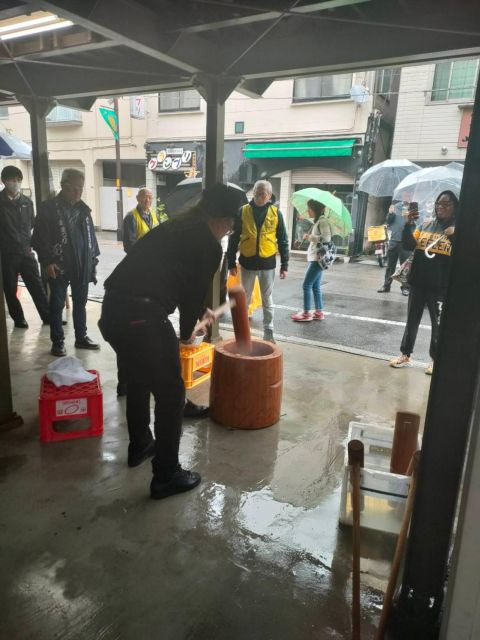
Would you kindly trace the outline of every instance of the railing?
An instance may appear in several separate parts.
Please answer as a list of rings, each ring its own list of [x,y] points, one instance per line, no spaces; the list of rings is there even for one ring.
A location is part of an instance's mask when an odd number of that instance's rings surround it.
[[[74,124],[82,124],[82,112],[79,110],[59,105],[53,108],[51,112],[47,115],[46,120],[47,124],[63,125]]]

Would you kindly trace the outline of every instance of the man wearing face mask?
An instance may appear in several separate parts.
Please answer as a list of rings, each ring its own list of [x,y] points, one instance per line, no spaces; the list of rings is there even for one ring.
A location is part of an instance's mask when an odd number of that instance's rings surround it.
[[[21,303],[17,296],[18,277],[20,274],[44,324],[49,324],[49,309],[48,300],[39,273],[39,266],[31,247],[31,235],[35,217],[32,200],[21,193],[21,186],[23,175],[19,168],[9,164],[1,171],[1,179],[5,187],[0,193],[0,248],[3,278],[3,287],[9,313],[14,321],[15,327],[24,329],[28,328]]]
[[[51,355],[66,356],[62,323],[62,315],[67,289],[70,284],[73,304],[73,321],[75,333],[75,349],[84,349],[97,350],[101,348],[87,336],[86,315],[89,282],[96,282],[95,270],[98,259],[99,251],[89,207],[81,200],[84,184],[84,174],[76,169],[65,169],[62,174],[60,192],[57,196],[42,203],[35,223],[32,244],[47,275],[50,289],[50,331],[52,343]]]

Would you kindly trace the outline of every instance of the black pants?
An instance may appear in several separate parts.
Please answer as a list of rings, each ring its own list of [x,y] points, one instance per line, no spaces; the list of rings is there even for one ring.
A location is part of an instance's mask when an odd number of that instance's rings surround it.
[[[38,262],[33,254],[21,255],[16,255],[2,254],[3,287],[9,313],[12,318],[15,322],[20,322],[25,320],[22,306],[17,296],[18,276],[21,276],[43,322],[49,322],[49,305],[45,290],[40,276]]]
[[[411,252],[407,250],[403,249],[401,242],[395,242],[393,243],[389,243],[387,254],[387,265],[384,284],[385,288],[390,288],[392,283],[392,277],[396,270],[398,261],[401,265],[407,259]],[[402,288],[408,288],[408,285],[402,285]]]
[[[405,355],[410,356],[413,351],[419,327],[425,307],[426,305],[430,315],[432,328],[430,346],[430,357],[435,360],[438,338],[442,302],[437,295],[429,291],[411,285],[408,303],[408,310],[407,321],[401,345],[401,352]]]
[[[129,451],[133,453],[142,450],[152,439],[150,428],[150,394],[154,394],[155,410],[154,430],[156,443],[156,452],[152,462],[153,473],[162,482],[169,480],[179,464],[178,458],[183,412],[185,401],[185,390],[180,367],[178,339],[172,326],[165,313],[148,304],[129,303],[106,292],[99,326],[103,336],[114,348],[118,357],[125,366],[127,387],[126,414],[130,441]]]
[[[70,285],[72,295],[73,309],[72,315],[76,340],[82,340],[87,335],[86,316],[86,306],[88,298],[88,282],[81,281],[77,277],[71,276],[67,273],[63,273],[58,275],[55,279],[49,278],[50,296],[50,334],[52,343],[60,343],[64,341],[64,332],[62,324],[62,312],[65,305],[65,300],[68,287]]]

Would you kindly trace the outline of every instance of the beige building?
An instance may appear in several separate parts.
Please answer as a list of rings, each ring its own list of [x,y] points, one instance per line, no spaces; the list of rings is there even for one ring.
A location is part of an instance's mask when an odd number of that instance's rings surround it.
[[[316,186],[334,190],[350,208],[369,116],[373,109],[375,72],[357,73],[283,80],[272,83],[261,98],[253,98],[234,92],[226,103],[225,142],[225,178],[249,190],[256,179],[266,177],[271,178],[280,208],[284,211],[293,249],[297,247],[304,232],[296,222],[290,199],[293,191],[301,187]],[[130,96],[119,99],[122,181],[126,189],[124,196],[126,210],[133,201],[136,188],[145,184],[152,187],[161,201],[184,176],[202,176],[206,125],[206,103],[195,90],[188,90],[141,96]],[[96,226],[107,229],[115,229],[115,151],[113,135],[99,112],[101,106],[111,106],[111,101],[99,99],[88,113],[58,105],[47,117],[48,146],[53,185],[58,190],[61,171],[67,167],[77,167],[85,172],[85,199],[92,209]],[[30,138],[29,118],[22,106],[1,107],[0,128],[28,142]],[[31,162],[15,161],[25,173],[24,187],[33,191]]]

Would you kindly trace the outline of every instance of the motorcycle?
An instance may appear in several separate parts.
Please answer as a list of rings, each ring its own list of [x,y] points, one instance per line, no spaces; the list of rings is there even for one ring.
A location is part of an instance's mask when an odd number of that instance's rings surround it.
[[[388,249],[388,232],[387,225],[380,225],[376,226],[372,226],[368,227],[368,241],[374,243],[374,255],[376,256],[378,263],[381,268],[386,264],[387,253]]]

